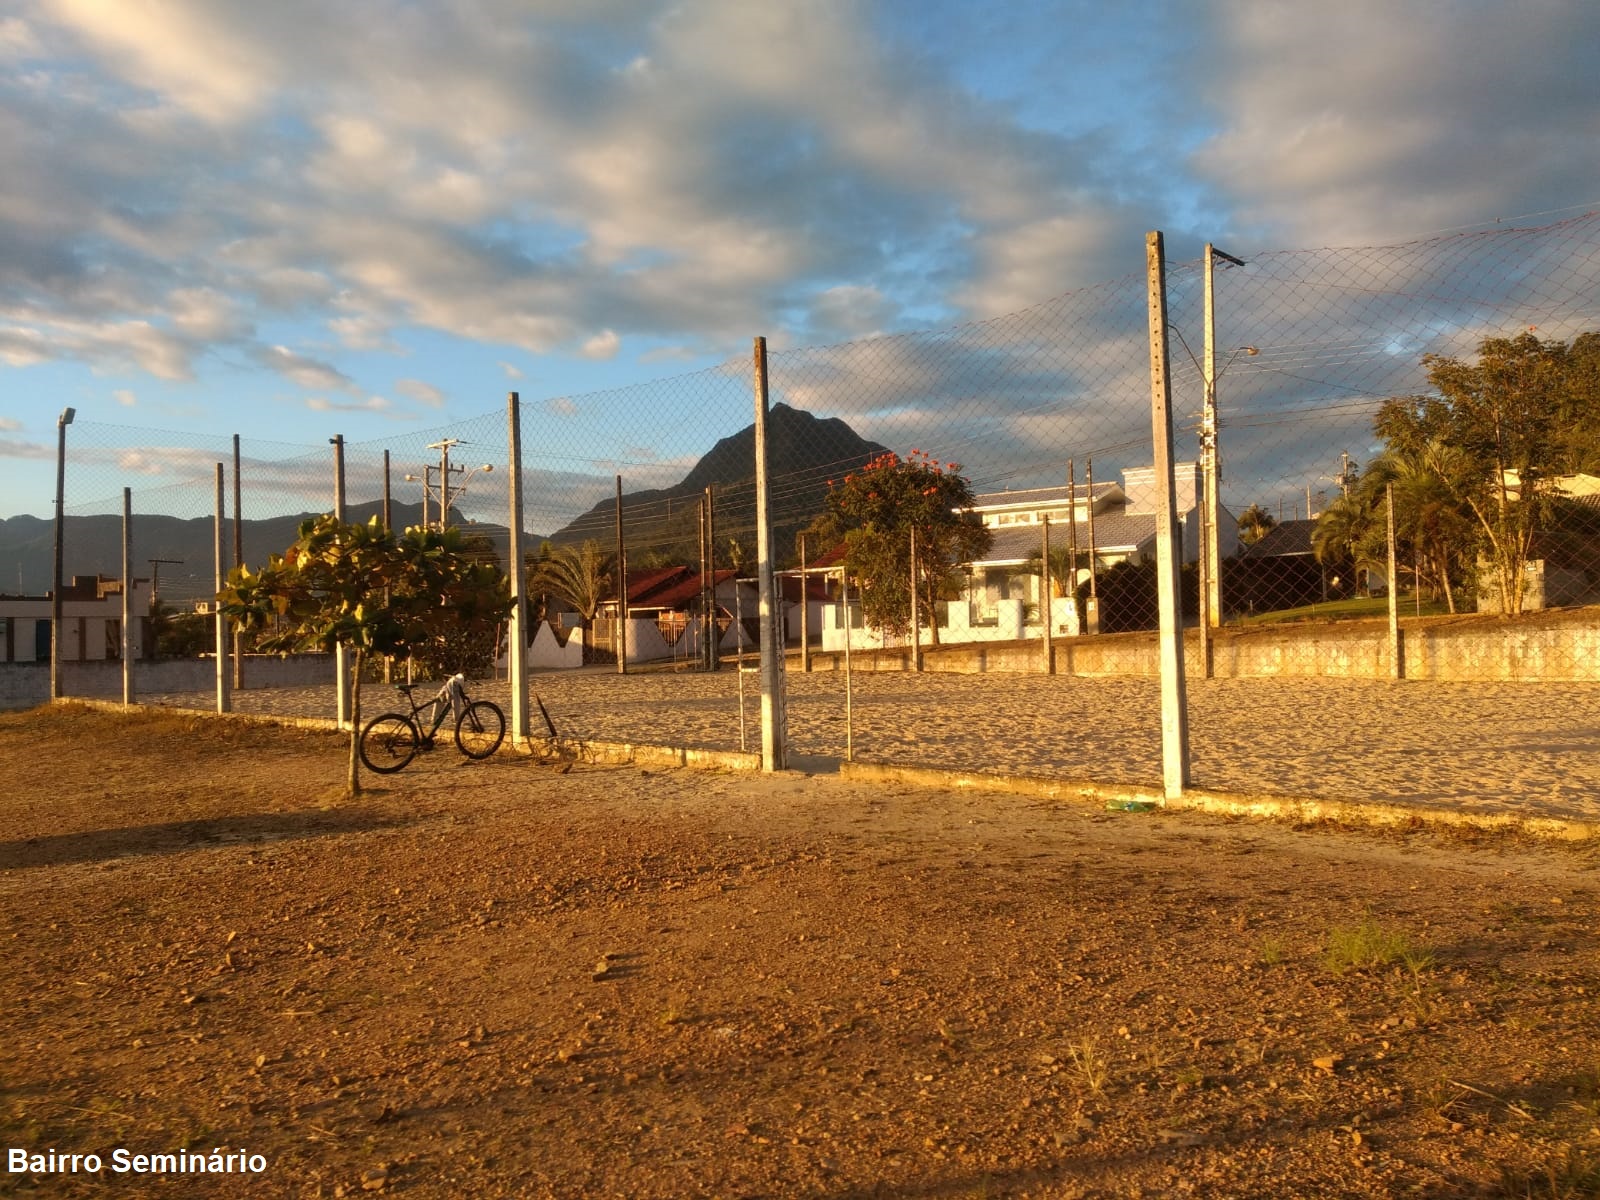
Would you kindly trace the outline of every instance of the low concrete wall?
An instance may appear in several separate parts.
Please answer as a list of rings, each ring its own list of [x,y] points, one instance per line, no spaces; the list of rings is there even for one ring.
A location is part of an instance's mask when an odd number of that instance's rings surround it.
[[[306,686],[334,682],[334,669],[331,655],[310,654],[281,657],[273,655],[247,655],[242,669],[245,690]],[[135,699],[142,693],[209,691],[216,685],[214,659],[136,660],[134,672]],[[0,664],[0,708],[30,707],[47,702],[51,695],[49,662]],[[63,690],[68,697],[120,699],[122,695],[122,664],[118,661],[63,662],[62,667]]]
[[[1449,681],[1538,680],[1572,682],[1600,680],[1600,607],[1537,614],[1515,619],[1476,615],[1414,619],[1401,622],[1404,678]],[[1216,677],[1276,677],[1391,678],[1387,622],[1350,621],[1267,625],[1219,630],[1213,636],[1213,672]],[[1154,631],[1054,640],[1055,673],[1089,677],[1159,675],[1158,640]],[[1040,672],[1042,653],[1036,638],[1005,643],[960,644],[923,649],[924,670],[944,673]],[[853,652],[852,669],[867,671],[901,671],[910,669],[909,654],[903,647]],[[843,653],[813,650],[813,671],[844,670]],[[1198,631],[1189,629],[1185,638],[1186,661],[1191,671],[1199,670]],[[798,670],[798,653],[790,652],[788,670]]]

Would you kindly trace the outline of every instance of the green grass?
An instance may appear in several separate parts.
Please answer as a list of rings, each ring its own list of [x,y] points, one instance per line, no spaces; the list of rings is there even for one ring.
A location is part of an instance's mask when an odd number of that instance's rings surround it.
[[[1335,600],[1294,608],[1239,616],[1230,620],[1242,625],[1256,625],[1313,620],[1348,620],[1386,617],[1388,612],[1387,598],[1381,597],[1364,597]],[[1403,617],[1418,615],[1418,607],[1414,597],[1402,594],[1399,600],[1399,615]],[[1443,601],[1424,601],[1420,607],[1420,615],[1424,616],[1445,614],[1448,610]]]
[[[1352,970],[1378,970],[1395,965],[1403,965],[1415,975],[1433,966],[1433,954],[1414,942],[1403,932],[1388,929],[1368,917],[1354,928],[1336,927],[1329,933],[1324,956],[1324,964],[1337,975]]]

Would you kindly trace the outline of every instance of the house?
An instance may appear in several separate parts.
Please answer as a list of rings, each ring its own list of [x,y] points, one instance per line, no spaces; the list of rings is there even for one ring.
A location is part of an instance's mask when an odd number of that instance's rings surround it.
[[[1558,513],[1549,525],[1534,531],[1523,566],[1526,578],[1521,610],[1527,613],[1549,608],[1600,603],[1600,477],[1581,473],[1552,477],[1548,490],[1558,499]],[[1486,559],[1478,563],[1477,610],[1496,613],[1505,611],[1500,578]],[[1521,483],[1518,471],[1505,471],[1505,485],[1508,498],[1515,500],[1521,496]]]
[[[1121,562],[1137,566],[1154,560],[1158,525],[1156,475],[1154,466],[1124,469],[1121,480],[1074,487],[1064,485],[977,495],[971,510],[993,534],[993,541],[984,558],[964,565],[965,598],[950,603],[938,637],[945,643],[1016,639],[1039,635],[1040,578],[1036,564],[1043,550],[1044,525],[1048,519],[1052,558],[1075,543],[1078,551],[1077,583],[1103,573]],[[1197,561],[1200,541],[1199,500],[1204,490],[1200,465],[1189,461],[1175,465],[1175,505],[1179,517],[1184,563]],[[1051,596],[1050,629],[1053,637],[1079,634],[1078,613],[1068,596]],[[1219,555],[1229,558],[1239,550],[1237,522],[1229,511],[1219,508]],[[824,649],[842,650],[845,636],[843,615],[837,602],[829,607],[824,632]],[[866,647],[882,644],[875,631],[865,629],[857,605],[851,603],[851,644]]]
[[[1252,613],[1302,607],[1349,594],[1355,585],[1354,569],[1325,568],[1315,557],[1312,536],[1318,524],[1317,519],[1284,521],[1272,527],[1257,542],[1243,548],[1235,561],[1225,564],[1223,575],[1223,601],[1225,611]]]
[[[1029,564],[1038,560],[1043,548],[1043,525],[1048,517],[1052,555],[1076,543],[1080,557],[1075,580],[1080,584],[1089,577],[1091,561],[1097,575],[1124,561],[1136,566],[1155,559],[1158,496],[1154,466],[1124,469],[1121,482],[1096,482],[1091,488],[1061,486],[977,495],[972,509],[993,533],[993,543],[984,560],[969,563],[968,620],[976,628],[1000,621],[1002,603],[1017,602],[1036,611],[1040,597],[1040,577]],[[1202,472],[1198,463],[1176,463],[1174,496],[1182,537],[1182,562],[1197,561],[1200,542],[1199,499],[1203,494]],[[1220,557],[1227,558],[1239,552],[1237,523],[1232,514],[1218,507]]]
[[[62,661],[71,662],[116,660],[121,658],[122,610],[122,581],[98,576],[75,576],[71,584],[62,586]],[[50,662],[51,650],[52,595],[37,596],[0,595],[0,663]],[[135,659],[148,657],[153,644],[150,621],[149,579],[133,579],[132,609],[137,615],[130,637],[130,653]]]

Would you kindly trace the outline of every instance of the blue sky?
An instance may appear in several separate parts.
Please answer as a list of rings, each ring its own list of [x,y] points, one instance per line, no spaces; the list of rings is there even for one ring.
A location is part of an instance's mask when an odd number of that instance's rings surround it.
[[[220,439],[231,435],[318,447],[335,431],[356,442],[420,433],[497,410],[511,388],[541,405],[708,367],[744,353],[757,332],[782,349],[983,320],[1141,269],[1144,231],[1164,228],[1173,257],[1194,256],[1208,238],[1234,251],[1384,243],[1522,214],[1573,211],[1600,201],[1600,96],[1593,81],[1600,8],[1583,0],[1500,4],[1477,0],[1132,3],[750,0],[275,0],[0,0],[0,515],[50,513],[57,413],[72,404],[80,421]],[[705,440],[665,433],[640,451],[674,464]]]

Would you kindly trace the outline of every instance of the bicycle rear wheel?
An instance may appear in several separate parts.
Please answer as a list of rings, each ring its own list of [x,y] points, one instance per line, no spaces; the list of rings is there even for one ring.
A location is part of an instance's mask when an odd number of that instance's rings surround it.
[[[483,759],[494,753],[499,747],[504,737],[505,723],[502,711],[491,702],[480,700],[469,704],[457,722],[455,730],[455,740],[462,753],[471,759]]]
[[[417,727],[407,716],[390,713],[378,716],[365,726],[358,743],[360,759],[373,772],[384,774],[397,772],[409,764],[416,754],[421,738]]]

